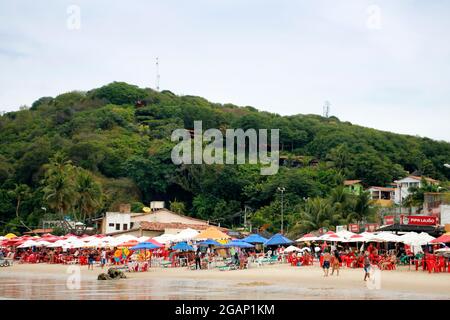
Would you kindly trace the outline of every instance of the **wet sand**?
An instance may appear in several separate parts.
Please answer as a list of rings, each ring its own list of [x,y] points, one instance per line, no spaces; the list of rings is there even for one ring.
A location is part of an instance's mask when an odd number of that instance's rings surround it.
[[[375,275],[379,281],[368,285],[363,280],[363,269],[341,269],[340,276],[324,277],[322,271],[318,266],[308,267],[292,267],[288,265],[272,265],[244,270],[220,271],[216,269],[208,270],[188,270],[184,268],[151,268],[149,272],[135,273],[126,273],[127,279],[104,281],[98,281],[97,276],[103,271],[97,266],[93,271],[84,266],[80,268],[61,265],[35,264],[18,264],[11,267],[0,269],[0,299],[118,299],[122,300],[133,299],[245,299],[363,299],[369,300],[384,299],[440,299],[450,300],[450,273],[429,274],[422,271],[409,271],[407,266],[394,271],[382,271]],[[79,272],[79,289],[74,277]]]

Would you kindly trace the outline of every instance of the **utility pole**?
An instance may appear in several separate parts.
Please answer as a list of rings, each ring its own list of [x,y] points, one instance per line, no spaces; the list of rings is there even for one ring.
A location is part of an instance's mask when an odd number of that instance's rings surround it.
[[[281,191],[281,234],[284,234],[284,193],[286,189],[283,187],[278,187],[277,189],[280,193]]]

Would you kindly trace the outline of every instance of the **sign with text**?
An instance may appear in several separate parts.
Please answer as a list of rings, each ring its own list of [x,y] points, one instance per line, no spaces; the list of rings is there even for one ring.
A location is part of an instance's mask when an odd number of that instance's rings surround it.
[[[374,232],[379,228],[379,224],[373,223],[371,224],[365,224],[365,231],[368,232]]]
[[[429,226],[433,226],[437,224],[437,218],[432,216],[403,216],[401,220],[402,224],[406,225],[410,225]]]
[[[358,224],[349,224],[348,227],[349,227],[349,231],[353,232],[354,233],[359,233],[359,229],[360,229]]]
[[[393,216],[385,216],[384,219],[384,225],[393,225],[395,222],[395,217]]]

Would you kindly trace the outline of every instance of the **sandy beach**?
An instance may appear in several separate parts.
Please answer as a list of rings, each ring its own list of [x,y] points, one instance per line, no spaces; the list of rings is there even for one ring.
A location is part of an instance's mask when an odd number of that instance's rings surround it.
[[[133,273],[126,272],[127,279],[107,281],[98,281],[96,276],[103,271],[98,266],[92,271],[86,267],[40,264],[17,264],[11,267],[0,269],[0,299],[156,299],[324,299],[443,299],[450,300],[450,273],[429,274],[422,271],[409,271],[407,266],[394,271],[382,271],[376,275],[380,281],[368,285],[363,280],[363,269],[341,269],[340,276],[324,277],[322,271],[318,266],[308,267],[292,267],[288,265],[271,265],[244,270],[220,271],[216,269],[195,271],[182,268],[151,268],[149,272]],[[73,272],[80,275],[79,287],[73,284]]]

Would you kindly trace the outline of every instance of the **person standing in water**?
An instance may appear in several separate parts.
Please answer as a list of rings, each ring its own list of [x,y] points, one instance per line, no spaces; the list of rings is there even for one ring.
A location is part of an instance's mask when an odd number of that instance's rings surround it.
[[[323,266],[324,276],[327,277],[328,277],[330,265],[331,257],[330,252],[329,254],[328,249],[326,249],[324,250],[323,259]]]

